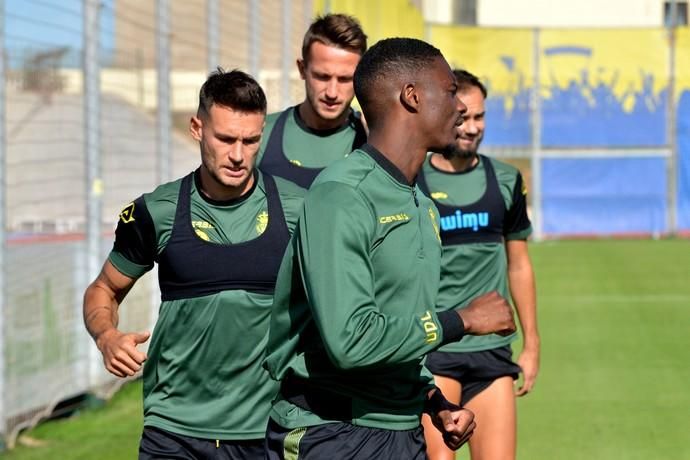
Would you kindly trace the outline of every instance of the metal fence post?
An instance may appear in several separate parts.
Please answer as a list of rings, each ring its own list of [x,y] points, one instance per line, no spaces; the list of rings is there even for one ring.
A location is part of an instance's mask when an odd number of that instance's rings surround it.
[[[100,246],[101,240],[102,204],[103,186],[101,174],[100,115],[100,104],[99,95],[100,89],[99,46],[99,0],[84,0],[83,25],[83,68],[84,78],[83,119],[86,163],[86,200],[86,237],[87,241],[86,262],[86,274],[87,278],[84,287],[98,276],[101,256]],[[94,346],[90,346],[88,355],[89,383],[92,387],[97,381],[99,369],[95,364],[99,362],[98,353]]]
[[[220,65],[219,58],[219,15],[218,0],[206,0],[207,10],[207,67],[209,72],[213,71]]]
[[[249,72],[257,81],[260,81],[259,71],[260,59],[260,19],[258,2],[251,0],[247,0],[249,11],[249,46],[248,50]]]
[[[536,27],[533,31],[533,84],[530,97],[531,123],[531,143],[532,153],[531,160],[532,182],[532,219],[534,232],[533,236],[536,242],[543,239],[543,220],[541,166],[542,159],[541,152],[541,133],[542,129],[541,106],[540,81],[540,30]]]
[[[157,144],[158,184],[170,181],[172,176],[172,160],[171,137],[172,122],[171,118],[170,63],[170,23],[169,0],[156,0],[157,24],[156,32],[157,92]]]
[[[290,72],[293,66],[292,45],[291,35],[292,33],[292,0],[282,0],[282,32],[281,81],[281,109],[291,105],[290,82]]]
[[[678,187],[677,185],[678,177],[677,167],[678,163],[677,118],[675,88],[676,81],[675,77],[676,61],[675,51],[676,45],[677,5],[676,1],[672,0],[670,4],[670,12],[671,20],[667,31],[669,51],[669,72],[667,96],[667,112],[666,116],[667,130],[667,141],[670,150],[670,154],[667,159],[667,232],[672,235],[676,235],[678,228],[678,199],[677,195]]]
[[[0,0],[0,452],[4,447],[4,441],[6,433],[5,390],[5,323],[4,319],[6,315],[5,266],[6,240],[6,164],[6,145],[5,126],[6,118],[5,65],[6,59],[4,38],[5,32],[5,0]]]

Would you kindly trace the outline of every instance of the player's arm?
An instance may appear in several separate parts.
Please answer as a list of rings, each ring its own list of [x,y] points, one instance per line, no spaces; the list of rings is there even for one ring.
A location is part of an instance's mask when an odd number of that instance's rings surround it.
[[[457,450],[468,441],[476,427],[474,420],[474,413],[467,409],[461,407],[448,401],[438,387],[434,386],[428,391],[425,405],[424,412],[428,414],[435,428],[441,432],[445,443],[451,450]]]
[[[450,341],[460,339],[464,332],[463,327],[474,330],[486,326],[485,317],[476,313],[475,308],[468,307],[470,319],[466,324],[455,310],[436,315],[434,305],[429,305],[426,315],[393,316],[382,312],[374,297],[375,282],[370,254],[376,219],[364,197],[352,187],[335,183],[324,183],[307,195],[297,240],[297,255],[313,317],[331,361],[340,368],[356,368],[382,364],[390,365],[416,359]],[[442,333],[429,342],[426,332],[430,322]],[[489,315],[489,324],[494,322],[493,315]],[[400,299],[399,302],[408,302],[414,299]],[[511,310],[505,306],[506,315]]]
[[[516,309],[523,336],[523,348],[518,358],[518,364],[522,367],[524,380],[522,387],[518,389],[517,395],[521,396],[529,392],[534,385],[539,369],[540,347],[540,341],[537,323],[536,294],[534,273],[528,252],[526,240],[508,240],[506,244],[508,263],[508,277],[511,296]]]
[[[103,357],[104,364],[107,370],[118,377],[132,376],[138,371],[146,358],[146,354],[136,349],[137,345],[146,341],[149,336],[149,332],[135,333],[124,333],[117,329],[118,321],[118,309],[121,302],[134,284],[136,280],[120,273],[108,259],[104,265],[99,275],[87,288],[84,296],[83,311],[86,328],[94,340]]]
[[[522,177],[518,174],[512,197],[512,204],[506,216],[506,250],[508,265],[508,277],[510,293],[517,312],[520,325],[523,335],[523,348],[517,361],[523,370],[523,383],[516,393],[520,396],[527,394],[533,387],[539,370],[540,348],[540,341],[537,323],[536,293],[534,272],[528,251],[528,244],[526,239],[531,232],[531,225],[526,213],[526,191],[523,186]]]
[[[83,312],[85,325],[101,353],[107,370],[118,377],[133,376],[140,369],[147,356],[135,347],[149,339],[150,332],[123,332],[118,329],[118,310],[121,303],[138,278],[152,268],[156,246],[155,232],[152,220],[142,197],[127,206],[121,213],[117,228],[114,247],[97,278],[88,287],[84,295]]]

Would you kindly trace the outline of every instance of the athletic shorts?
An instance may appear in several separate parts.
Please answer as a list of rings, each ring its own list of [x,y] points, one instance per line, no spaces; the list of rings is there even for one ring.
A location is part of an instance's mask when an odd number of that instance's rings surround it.
[[[472,352],[433,352],[427,355],[425,366],[435,375],[451,378],[461,383],[462,387],[462,395],[460,405],[463,406],[478,394],[488,387],[492,382],[501,377],[511,376],[515,381],[522,370],[512,359],[512,351],[509,345],[495,349]]]
[[[422,427],[406,431],[398,431],[355,426],[345,422],[335,422],[291,430],[284,428],[274,421],[269,419],[266,437],[267,460],[363,460],[382,459],[427,460],[426,449]]]
[[[143,431],[139,449],[139,460],[160,459],[212,459],[235,460],[264,460],[265,456],[264,439],[244,440],[222,440],[195,438],[174,433],[154,427],[146,426]]]

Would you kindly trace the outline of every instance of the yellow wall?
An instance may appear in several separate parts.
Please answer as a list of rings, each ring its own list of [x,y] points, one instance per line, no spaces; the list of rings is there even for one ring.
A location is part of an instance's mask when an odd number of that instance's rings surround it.
[[[364,30],[368,37],[369,46],[383,38],[401,36],[424,39],[424,22],[421,12],[407,0],[330,0],[330,13],[345,13],[355,16],[361,23]],[[326,0],[314,0],[314,15],[326,13]]]

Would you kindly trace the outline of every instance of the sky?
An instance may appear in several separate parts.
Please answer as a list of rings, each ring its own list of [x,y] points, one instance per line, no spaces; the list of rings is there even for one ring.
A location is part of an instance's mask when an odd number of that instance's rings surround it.
[[[9,67],[14,68],[21,67],[29,56],[41,51],[54,50],[65,46],[69,49],[61,62],[62,67],[76,67],[80,65],[83,40],[83,0],[4,0],[5,45],[9,58]],[[104,62],[108,61],[114,42],[114,0],[99,0],[101,7],[101,55]]]

